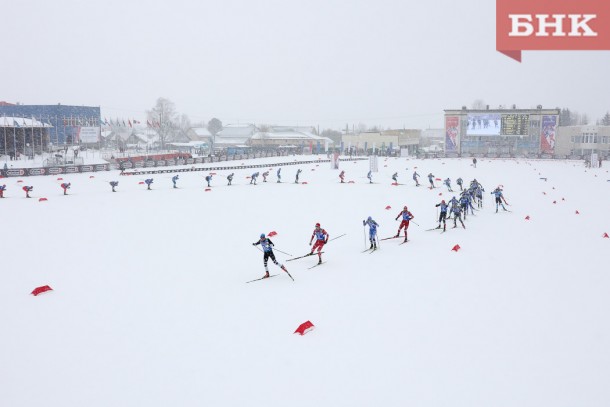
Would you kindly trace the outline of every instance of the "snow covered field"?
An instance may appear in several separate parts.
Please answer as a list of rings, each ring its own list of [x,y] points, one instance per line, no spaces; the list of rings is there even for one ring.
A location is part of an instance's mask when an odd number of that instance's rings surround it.
[[[610,326],[607,319],[610,308],[610,240],[601,236],[609,232],[610,176],[605,168],[585,170],[581,163],[481,159],[476,170],[467,159],[425,160],[380,159],[373,186],[365,179],[369,161],[341,162],[348,183],[339,185],[338,172],[327,163],[282,167],[283,184],[276,183],[274,166],[268,182],[248,185],[252,169],[235,171],[234,185],[226,187],[226,171],[218,171],[207,193],[202,172],[180,173],[179,189],[171,189],[171,174],[126,177],[114,172],[48,177],[1,179],[8,189],[0,203],[2,233],[2,263],[0,275],[0,406],[265,406],[536,406],[610,406]],[[474,177],[486,188],[484,209],[467,218],[466,229],[448,227],[446,233],[425,230],[437,226],[435,204],[452,196],[438,180],[434,190],[426,189],[428,172],[441,179],[462,177],[467,185]],[[252,245],[261,233],[278,232],[272,239],[278,249],[296,256],[305,254],[316,221],[334,237],[347,234],[325,246],[324,265],[308,270],[317,260],[314,256],[286,263],[289,256],[275,252],[294,277],[295,283],[270,262],[271,279],[244,284],[263,275],[262,253]],[[363,219],[371,215],[380,225],[380,238],[395,235],[399,222],[394,220],[405,204],[415,216],[406,245],[397,239],[382,241],[380,251],[365,254]],[[496,212],[490,192],[501,184],[511,212]],[[317,328],[303,336],[293,334],[295,328],[309,319]],[[35,297],[29,292],[46,283],[54,289]],[[72,182],[69,196],[62,196],[60,182]],[[33,185],[32,199],[25,199],[22,185]],[[411,175],[416,166],[422,187],[415,187]],[[152,192],[138,182],[154,177]],[[295,169],[302,168],[301,185],[294,184]],[[391,175],[397,170],[401,185],[391,186]],[[107,184],[119,180],[116,194]],[[255,162],[277,162],[277,158],[260,159]]]

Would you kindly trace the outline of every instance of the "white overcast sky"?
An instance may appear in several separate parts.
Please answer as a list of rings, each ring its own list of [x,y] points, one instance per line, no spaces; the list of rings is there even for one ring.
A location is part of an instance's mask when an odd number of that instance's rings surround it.
[[[443,109],[470,106],[475,99],[481,99],[491,106],[515,104],[519,107],[567,107],[590,116],[593,122],[610,109],[610,51],[524,52],[521,64],[495,51],[495,0],[430,1],[284,0],[263,1],[225,0],[215,2],[190,0],[156,1],[109,0],[103,1],[21,0],[6,8],[1,27],[3,56],[0,71],[0,100],[30,104],[61,104],[102,106],[102,116],[142,119],[160,96],[173,100],[179,113],[188,114],[193,122],[219,117],[224,123],[254,123],[318,125],[322,128],[339,128],[358,123],[407,128],[442,127]]]

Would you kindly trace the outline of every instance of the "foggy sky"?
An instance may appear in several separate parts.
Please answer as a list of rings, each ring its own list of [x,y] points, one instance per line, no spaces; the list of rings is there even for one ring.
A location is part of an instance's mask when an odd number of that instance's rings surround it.
[[[474,99],[481,99],[493,108],[501,105],[564,107],[588,114],[593,123],[610,109],[610,51],[524,51],[521,64],[495,51],[495,1],[342,1],[249,1],[245,0],[201,1],[65,1],[25,0],[11,3],[2,20],[3,60],[0,69],[0,100],[30,104],[101,105],[103,117],[145,119],[145,111],[153,107],[159,96],[173,100],[178,112],[189,115],[193,122],[219,117],[224,124],[238,123],[318,125],[322,128],[341,128],[361,124],[414,128],[442,127],[443,109],[471,106]]]

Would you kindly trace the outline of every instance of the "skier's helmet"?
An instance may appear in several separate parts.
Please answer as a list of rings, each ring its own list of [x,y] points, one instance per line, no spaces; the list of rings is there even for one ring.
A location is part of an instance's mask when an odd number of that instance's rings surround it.
[[[445,200],[442,200],[441,203],[445,204],[446,203]]]
[[[370,215],[367,219],[367,221],[371,221],[372,219],[372,218]]]
[[[315,226],[317,228],[321,227],[320,226],[320,223],[316,223]]]
[[[260,236],[261,239],[265,238],[265,234],[263,232]]]
[[[406,210],[408,209],[406,205],[405,205],[403,209]]]

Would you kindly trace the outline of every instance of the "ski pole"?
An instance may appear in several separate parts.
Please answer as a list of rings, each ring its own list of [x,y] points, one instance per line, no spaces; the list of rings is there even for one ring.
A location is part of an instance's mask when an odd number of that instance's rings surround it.
[[[272,249],[274,250],[281,253],[289,256],[294,256],[290,254],[282,251],[278,249],[274,248]]]
[[[414,221],[411,220],[410,222],[411,222],[418,226],[419,228],[420,225]]]
[[[337,239],[346,235],[347,234],[343,234],[341,235],[329,240],[329,242],[333,240]]]
[[[366,232],[365,227],[366,227],[364,223],[363,225],[363,237],[364,247],[366,250]]]

